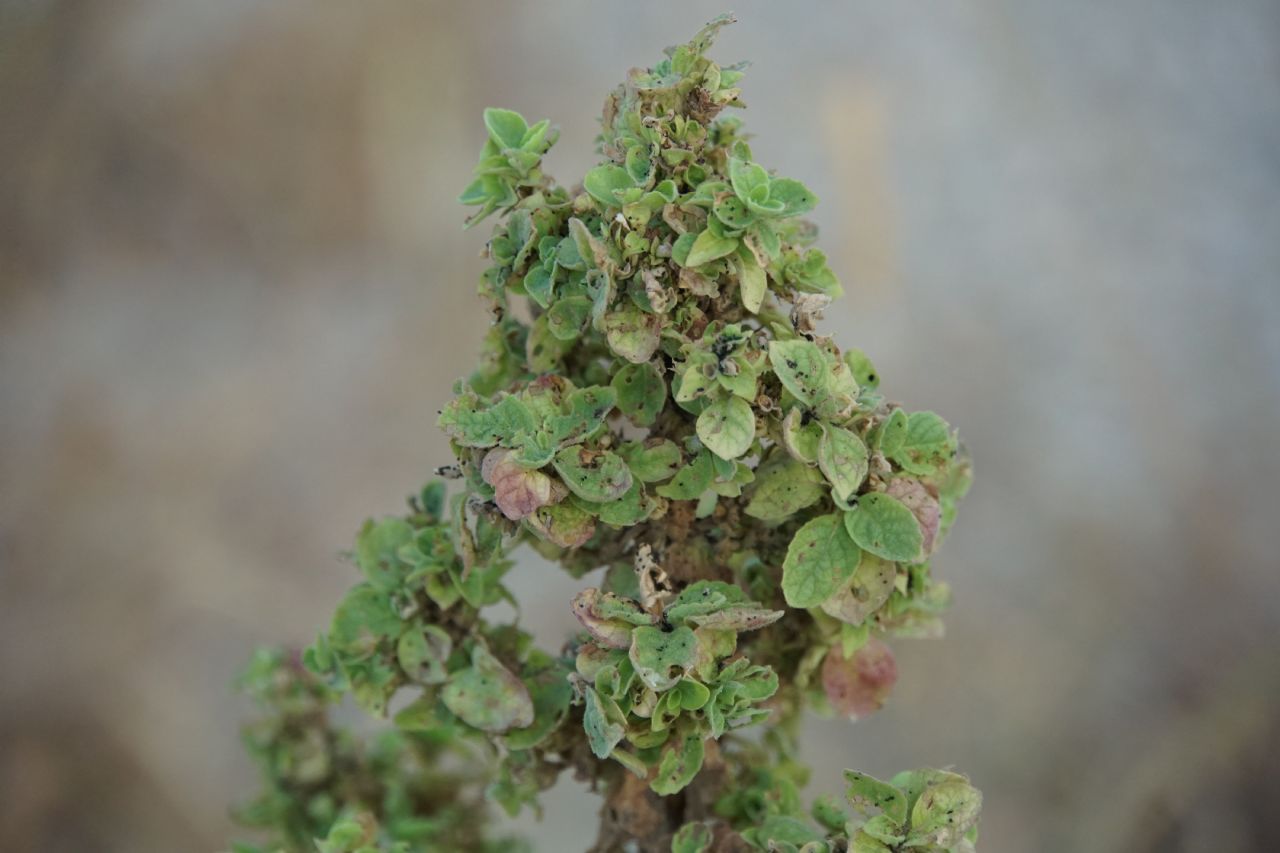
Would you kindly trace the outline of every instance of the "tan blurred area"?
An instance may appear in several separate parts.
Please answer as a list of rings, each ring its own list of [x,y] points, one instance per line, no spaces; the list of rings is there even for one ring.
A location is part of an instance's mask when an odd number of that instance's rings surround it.
[[[0,851],[217,851],[235,834],[226,810],[256,785],[236,732],[249,709],[228,686],[255,643],[308,643],[354,576],[339,557],[364,517],[393,511],[448,455],[434,416],[476,351],[487,320],[472,292],[488,227],[463,233],[456,203],[483,138],[480,109],[501,104],[563,128],[548,170],[568,180],[590,166],[597,109],[614,83],[723,9],[718,3],[304,3],[291,0],[124,0],[108,3],[6,0],[0,21]],[[744,83],[757,159],[815,188],[824,242],[848,295],[826,313],[839,342],[865,348],[899,400],[939,411],[959,427],[977,462],[978,481],[936,566],[956,591],[945,641],[896,643],[902,680],[887,710],[855,725],[816,720],[805,738],[816,792],[838,791],[843,766],[879,773],[928,764],[963,767],[986,793],[982,851],[1260,851],[1280,849],[1274,808],[1280,797],[1280,561],[1277,557],[1280,405],[1280,7],[1270,0],[920,3],[881,2],[741,3],[716,57],[755,60]],[[513,575],[529,624],[550,644],[570,628],[570,579],[531,557]],[[544,822],[521,821],[542,851],[581,850],[593,835],[596,800],[570,785],[551,794]]]

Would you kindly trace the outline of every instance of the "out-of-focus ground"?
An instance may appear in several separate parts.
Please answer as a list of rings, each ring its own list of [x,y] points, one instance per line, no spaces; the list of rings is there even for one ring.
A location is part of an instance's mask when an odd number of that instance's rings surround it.
[[[309,642],[353,576],[337,557],[365,515],[394,511],[448,454],[433,417],[474,354],[487,320],[472,296],[487,228],[462,233],[455,203],[482,142],[481,107],[502,104],[563,127],[549,170],[570,179],[591,164],[594,121],[606,90],[721,10],[719,2],[585,3],[11,2],[0,7],[0,849],[7,851],[211,851],[233,834],[226,805],[252,792],[253,772],[238,750],[237,725],[248,709],[227,687],[254,643]],[[838,790],[838,771],[955,763],[986,791],[983,851],[1256,851],[1280,849],[1274,806],[1280,801],[1280,562],[1277,558],[1280,404],[1280,6],[1271,1],[882,3],[743,3],[715,55],[756,61],[744,84],[759,160],[816,188],[825,244],[849,294],[827,313],[836,338],[869,351],[896,397],[946,414],[973,450],[980,478],[937,565],[956,590],[946,641],[897,643],[902,678],[888,710],[864,723],[814,722],[805,743],[818,791]],[[549,643],[573,626],[565,602],[575,583],[531,559],[514,576],[529,621]],[[547,820],[531,827],[541,851],[580,850],[593,833],[595,802],[570,785],[551,795]]]

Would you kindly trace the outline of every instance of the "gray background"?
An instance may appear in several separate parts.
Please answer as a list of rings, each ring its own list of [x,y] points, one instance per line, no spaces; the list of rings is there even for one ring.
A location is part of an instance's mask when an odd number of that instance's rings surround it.
[[[232,832],[225,805],[253,791],[252,769],[238,751],[237,723],[248,710],[227,685],[255,642],[308,642],[354,576],[336,557],[366,515],[394,511],[448,453],[433,416],[474,355],[487,320],[472,294],[487,228],[462,233],[456,204],[482,139],[481,107],[501,104],[562,126],[548,169],[570,181],[589,166],[599,104],[628,67],[648,64],[723,8],[719,3],[575,3],[24,2],[0,5],[0,737],[0,850],[200,851],[217,849]],[[899,400],[940,411],[959,426],[977,461],[978,481],[937,567],[956,589],[945,642],[897,642],[902,679],[888,709],[864,723],[815,722],[805,739],[816,791],[838,790],[838,771],[955,763],[986,791],[983,851],[1260,850],[1280,847],[1270,810],[1280,793],[1266,757],[1280,751],[1276,476],[1280,462],[1280,5],[1256,2],[900,2],[883,2],[737,3],[740,20],[714,51],[721,61],[755,60],[744,86],[758,159],[816,189],[825,245],[849,295],[827,312],[837,340],[867,349]],[[513,576],[530,624],[549,645],[572,626],[565,601],[577,584],[531,558]],[[571,785],[555,792],[535,833],[540,851],[580,850],[593,832],[595,801]]]

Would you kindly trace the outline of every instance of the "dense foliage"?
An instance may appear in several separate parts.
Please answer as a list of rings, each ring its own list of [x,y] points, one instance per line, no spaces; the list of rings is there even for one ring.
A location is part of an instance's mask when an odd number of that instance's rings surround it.
[[[931,557],[946,534],[969,482],[969,465],[947,423],[931,412],[908,412],[881,393],[878,374],[862,351],[842,350],[815,330],[821,309],[842,291],[804,216],[817,202],[807,187],[756,164],[739,120],[722,112],[738,105],[743,66],[720,67],[705,56],[722,18],[649,70],[635,71],[607,100],[598,145],[604,159],[572,190],[554,183],[539,166],[557,134],[508,110],[486,110],[487,140],[463,202],[477,207],[471,225],[499,212],[480,289],[495,316],[479,366],[439,415],[457,459],[439,472],[459,488],[435,481],[414,497],[407,515],[365,524],[352,556],[363,577],[339,604],[330,627],[299,659],[263,653],[244,683],[272,712],[247,735],[268,787],[242,817],[274,832],[265,850],[396,851],[519,849],[514,841],[486,838],[485,801],[517,815],[567,769],[605,794],[598,850],[971,851],[981,795],[958,773],[920,769],[885,782],[849,771],[847,804],[820,799],[807,817],[798,792],[808,773],[793,760],[796,728],[806,707],[858,719],[880,708],[898,676],[886,636],[936,636],[948,589],[932,578]],[[515,625],[490,623],[485,608],[513,598],[503,584],[513,549],[526,543],[578,577],[604,570],[569,603],[584,630],[556,652],[541,650]],[[378,717],[397,699],[393,730],[367,747],[328,724],[325,707],[344,694]]]

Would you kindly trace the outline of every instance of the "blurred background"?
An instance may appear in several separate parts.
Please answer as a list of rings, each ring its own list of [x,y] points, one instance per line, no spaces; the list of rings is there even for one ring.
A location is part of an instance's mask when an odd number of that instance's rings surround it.
[[[724,8],[722,2],[354,3],[123,0],[109,3],[10,1],[0,5],[0,851],[217,851],[234,832],[226,808],[257,784],[236,732],[249,709],[228,686],[255,643],[308,643],[355,576],[338,558],[365,516],[393,512],[449,453],[433,422],[454,378],[467,372],[488,321],[473,293],[488,226],[463,233],[456,203],[483,139],[480,109],[501,104],[563,128],[548,171],[570,181],[590,166],[599,105],[629,67],[649,64]],[[956,590],[945,642],[897,642],[901,679],[887,711],[857,725],[815,721],[805,745],[817,792],[836,791],[846,765],[883,775],[908,766],[957,764],[986,791],[983,851],[1256,851],[1280,849],[1280,773],[1280,561],[1277,556],[1280,402],[1280,6],[1272,0],[1189,0],[741,3],[714,56],[755,61],[743,86],[758,160],[817,189],[823,242],[849,295],[826,312],[830,331],[872,354],[893,396],[957,423],[975,456],[979,478],[937,568]],[[531,557],[512,575],[530,624],[549,645],[574,626],[565,601],[578,584]],[[543,851],[580,851],[593,836],[595,801],[569,784],[552,793],[544,823],[523,822]]]

